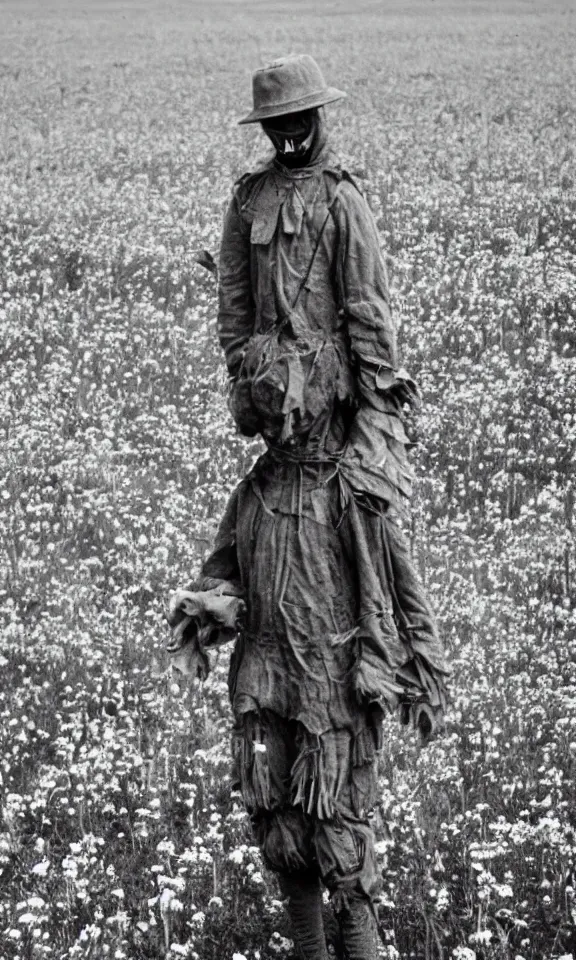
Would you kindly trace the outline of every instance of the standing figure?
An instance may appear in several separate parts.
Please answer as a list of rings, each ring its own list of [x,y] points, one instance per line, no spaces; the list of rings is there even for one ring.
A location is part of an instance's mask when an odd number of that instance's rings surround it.
[[[233,748],[235,775],[266,864],[278,875],[302,958],[328,960],[322,920],[322,885],[329,890],[348,960],[375,960],[378,954],[374,902],[379,880],[370,816],[377,799],[375,756],[381,744],[384,713],[399,707],[403,719],[428,734],[443,710],[447,669],[432,610],[416,573],[398,519],[412,492],[402,415],[403,404],[417,402],[415,383],[398,366],[395,327],[390,310],[386,272],[373,217],[355,181],[340,165],[327,140],[323,106],[346,95],[326,85],[317,63],[307,54],[281,59],[253,74],[254,109],[239,123],[260,123],[276,152],[269,162],[237,181],[225,219],[220,257],[218,331],[230,377],[230,409],[242,434],[262,436],[268,448],[231,496],[213,548],[190,592],[175,595],[172,622],[180,621],[173,649],[192,635],[188,616],[198,604],[222,624],[222,640],[235,632],[226,603],[241,594],[245,607],[231,660],[229,686],[234,719]],[[212,636],[209,624],[193,635],[200,656]]]

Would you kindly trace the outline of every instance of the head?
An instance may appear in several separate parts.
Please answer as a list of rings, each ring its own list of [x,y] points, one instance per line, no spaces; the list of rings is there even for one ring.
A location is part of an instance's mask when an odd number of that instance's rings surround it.
[[[321,133],[323,126],[323,109],[317,107],[281,115],[262,121],[261,125],[264,132],[271,142],[276,152],[277,159],[284,165],[290,167],[304,166],[309,163],[323,139]]]
[[[253,75],[253,109],[247,116],[240,120],[241,124],[260,122],[264,131],[274,145],[278,159],[286,166],[302,166],[314,159],[325,139],[323,127],[324,105],[341,99],[346,95],[341,91],[327,85],[317,63],[310,55],[302,54],[282,58],[265,67],[258,68]]]

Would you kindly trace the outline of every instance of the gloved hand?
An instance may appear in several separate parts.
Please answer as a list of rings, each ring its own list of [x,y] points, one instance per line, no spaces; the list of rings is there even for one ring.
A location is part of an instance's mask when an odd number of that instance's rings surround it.
[[[421,405],[421,398],[417,385],[404,368],[394,370],[390,367],[381,364],[375,375],[375,385],[378,390],[391,393],[397,398],[401,405],[407,403],[415,409],[419,409]]]
[[[237,586],[222,580],[217,586],[203,590],[176,590],[170,599],[167,617],[172,630],[172,635],[166,647],[167,651],[171,656],[172,665],[185,675],[195,675],[204,680],[209,671],[209,662],[205,647],[219,645],[235,638],[240,620],[245,610],[245,606]]]

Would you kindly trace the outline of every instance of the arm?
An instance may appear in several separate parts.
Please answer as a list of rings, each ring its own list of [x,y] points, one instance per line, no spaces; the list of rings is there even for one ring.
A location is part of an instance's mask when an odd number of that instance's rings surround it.
[[[358,409],[350,431],[344,465],[354,488],[400,506],[410,495],[412,477],[406,454],[407,439],[402,421],[402,403],[406,400],[415,403],[419,399],[415,385],[404,371],[398,369],[396,326],[391,314],[387,275],[374,219],[364,198],[352,183],[344,181],[340,189],[334,210],[338,231],[337,269],[340,306],[346,317],[356,381]]]
[[[335,213],[339,229],[338,254],[339,297],[341,307],[348,318],[348,331],[355,356],[361,369],[364,363],[372,362],[396,370],[397,363],[396,326],[391,314],[388,281],[384,260],[381,253],[376,226],[367,202],[356,187],[348,181],[342,181],[335,207]]]
[[[252,334],[254,321],[254,305],[251,288],[249,227],[241,218],[238,192],[236,189],[225,216],[219,263],[219,305],[217,326],[219,339],[224,352],[229,373],[231,377],[237,376],[241,363],[246,342]]]
[[[210,662],[206,651],[207,647],[224,643],[235,639],[239,620],[244,610],[240,572],[236,548],[236,524],[238,493],[238,487],[231,495],[218,529],[213,550],[202,565],[199,576],[185,588],[176,590],[169,601],[168,621],[172,629],[172,635],[166,648],[171,658],[171,664],[183,674],[204,679],[210,670]]]
[[[220,521],[213,548],[208,557],[203,562],[198,580],[195,583],[194,589],[209,589],[221,582],[226,581],[229,587],[235,586],[241,593],[240,574],[236,545],[236,531],[239,491],[243,481],[231,493],[222,517]]]

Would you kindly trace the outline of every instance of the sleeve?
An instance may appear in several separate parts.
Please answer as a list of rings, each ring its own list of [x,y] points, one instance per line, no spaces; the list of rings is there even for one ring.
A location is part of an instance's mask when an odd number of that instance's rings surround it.
[[[202,565],[199,575],[183,589],[176,590],[170,600],[168,618],[172,631],[170,642],[166,648],[172,666],[185,675],[205,679],[210,669],[210,661],[206,651],[207,647],[227,642],[236,638],[237,620],[243,609],[241,604],[242,588],[236,548],[236,524],[239,486],[230,497],[219,526],[213,549]]]
[[[225,216],[219,262],[219,303],[217,327],[219,339],[225,354],[227,367],[231,377],[236,377],[241,364],[245,346],[253,331],[254,317],[254,305],[251,288],[249,226],[244,223],[240,211],[238,191],[236,189]]]
[[[220,522],[212,550],[202,565],[199,578],[193,583],[193,588],[197,590],[209,589],[215,586],[217,581],[225,581],[240,586],[240,573],[236,545],[236,529],[239,493],[245,481],[241,482],[231,494]]]
[[[418,396],[416,386],[404,370],[398,368],[396,325],[391,312],[387,273],[373,216],[364,197],[351,182],[343,181],[335,207],[335,216],[338,229],[337,269],[340,306],[345,316],[353,359],[357,401],[357,413],[351,427],[343,465],[354,488],[400,507],[412,493],[412,474],[406,451],[407,439],[402,419],[402,404],[406,401],[417,404]]]
[[[338,251],[338,267],[340,304],[348,319],[348,331],[356,359],[360,362],[373,363],[395,370],[397,366],[396,326],[391,313],[387,273],[373,216],[364,197],[352,183],[345,181],[341,185],[336,206],[339,230]]]

